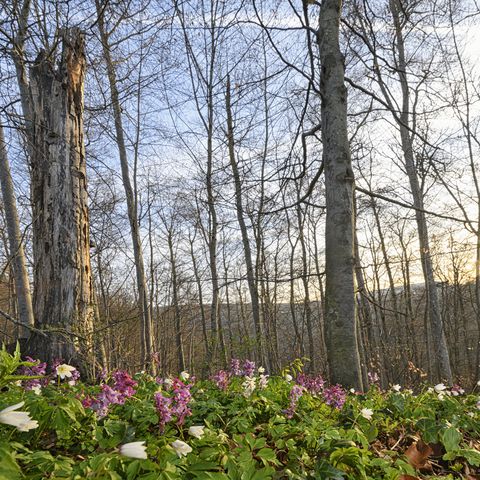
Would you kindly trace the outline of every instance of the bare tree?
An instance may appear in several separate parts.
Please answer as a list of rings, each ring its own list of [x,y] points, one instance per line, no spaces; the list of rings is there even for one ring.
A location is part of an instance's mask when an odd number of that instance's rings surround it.
[[[18,308],[18,319],[25,327],[20,329],[19,334],[19,339],[28,339],[30,335],[30,331],[27,327],[34,327],[34,321],[32,301],[30,291],[30,286],[26,263],[22,236],[20,228],[13,182],[11,174],[4,134],[3,126],[0,122],[0,184],[2,195],[11,256],[13,261],[16,293]]]
[[[357,335],[357,318],[355,294],[354,267],[355,263],[354,240],[355,221],[354,214],[354,175],[351,163],[349,140],[347,129],[347,92],[344,82],[344,65],[339,43],[339,28],[342,0],[323,0],[320,9],[318,36],[321,68],[320,87],[322,101],[321,112],[323,151],[323,160],[325,172],[326,215],[325,238],[326,277],[325,308],[326,345],[331,381],[362,390],[362,382]]]

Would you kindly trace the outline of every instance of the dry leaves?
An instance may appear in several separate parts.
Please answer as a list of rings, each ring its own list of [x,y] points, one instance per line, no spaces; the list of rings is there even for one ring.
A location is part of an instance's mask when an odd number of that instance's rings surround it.
[[[428,459],[433,452],[432,448],[421,440],[416,441],[406,450],[405,455],[410,463],[415,469],[420,470],[429,470],[432,468],[430,463]]]

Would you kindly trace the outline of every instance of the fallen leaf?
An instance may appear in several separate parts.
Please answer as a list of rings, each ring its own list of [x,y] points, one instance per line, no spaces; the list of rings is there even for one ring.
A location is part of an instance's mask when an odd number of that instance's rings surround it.
[[[429,445],[425,443],[421,440],[414,443],[406,450],[405,454],[410,464],[416,469],[431,469],[430,463],[428,460],[429,456],[433,453],[433,449]]]

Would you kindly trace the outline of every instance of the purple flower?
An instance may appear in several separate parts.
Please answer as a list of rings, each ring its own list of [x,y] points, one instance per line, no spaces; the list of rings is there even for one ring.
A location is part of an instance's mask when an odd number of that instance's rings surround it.
[[[292,418],[295,412],[298,402],[300,398],[303,394],[305,390],[306,389],[302,386],[298,385],[294,385],[291,389],[289,395],[290,405],[289,403],[289,408],[283,411],[288,419]]]
[[[324,389],[322,393],[324,399],[326,404],[338,409],[342,408],[346,400],[347,395],[345,390],[338,384]]]
[[[137,382],[133,380],[129,374],[125,371],[117,370],[112,375],[114,383],[113,387],[106,384],[101,384],[101,391],[94,397],[88,397],[84,399],[83,403],[85,407],[93,409],[100,418],[104,417],[108,412],[110,405],[115,404],[124,404],[127,398],[133,396],[136,392],[135,387],[137,386]]]
[[[165,424],[171,421],[175,416],[177,425],[182,425],[184,422],[186,417],[191,415],[192,413],[189,407],[189,404],[192,398],[190,390],[193,384],[186,384],[177,378],[173,380],[171,387],[172,396],[170,397],[165,396],[162,392],[158,392],[154,395],[157,412],[159,416],[159,421],[160,427],[163,431]]]
[[[132,397],[136,392],[135,387],[137,386],[137,382],[131,378],[131,377],[126,371],[118,370],[111,374],[115,382],[113,388],[122,394],[126,397]]]
[[[228,388],[229,382],[229,374],[225,370],[221,370],[211,377],[212,381],[214,381],[217,387],[225,392]]]
[[[188,406],[189,403],[192,397],[190,392],[191,384],[187,385],[178,379],[175,379],[172,386],[173,394],[172,401],[172,412],[177,418],[177,425],[182,425],[186,417],[191,415],[191,411]]]
[[[162,432],[166,424],[172,420],[172,415],[171,408],[172,399],[163,395],[161,392],[157,392],[154,396],[157,413],[159,417],[159,425]]]
[[[232,358],[231,360],[230,367],[230,371],[232,375],[237,376],[241,376],[242,374],[242,370],[240,366],[240,360],[235,358]]]
[[[243,370],[242,374],[245,376],[252,377],[256,369],[256,365],[255,362],[249,360],[245,360],[243,366]]]
[[[37,376],[41,375],[45,377],[46,373],[47,364],[39,360],[35,360],[27,355],[26,360],[36,364],[28,367],[26,366],[21,367],[19,371],[19,375],[32,376]],[[37,387],[45,385],[45,379],[33,379],[24,381],[24,385],[23,385],[26,390],[31,390]]]
[[[368,372],[367,374],[370,384],[378,384],[379,380],[380,380],[379,376],[377,372]]]
[[[320,375],[316,376],[312,376],[302,373],[297,376],[296,380],[297,384],[303,386],[310,394],[314,395],[319,394],[323,390],[325,383],[324,379]]]

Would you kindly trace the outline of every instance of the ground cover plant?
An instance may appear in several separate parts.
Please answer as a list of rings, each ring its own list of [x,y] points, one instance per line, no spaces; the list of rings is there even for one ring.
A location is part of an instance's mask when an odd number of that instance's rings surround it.
[[[279,376],[270,376],[253,362],[233,360],[228,370],[221,370],[207,380],[198,381],[185,371],[178,376],[154,377],[142,372],[132,375],[123,371],[101,374],[95,384],[82,383],[76,368],[60,361],[50,366],[31,359],[21,360],[18,350],[13,356],[2,350],[0,365],[0,480],[31,479],[223,479],[246,480],[277,479],[353,479],[480,478],[480,403],[476,388],[467,394],[460,386],[426,386],[414,392],[396,384],[383,392],[374,382],[367,392],[346,391],[339,385],[327,385],[321,377],[303,374],[300,361],[288,367]]]

